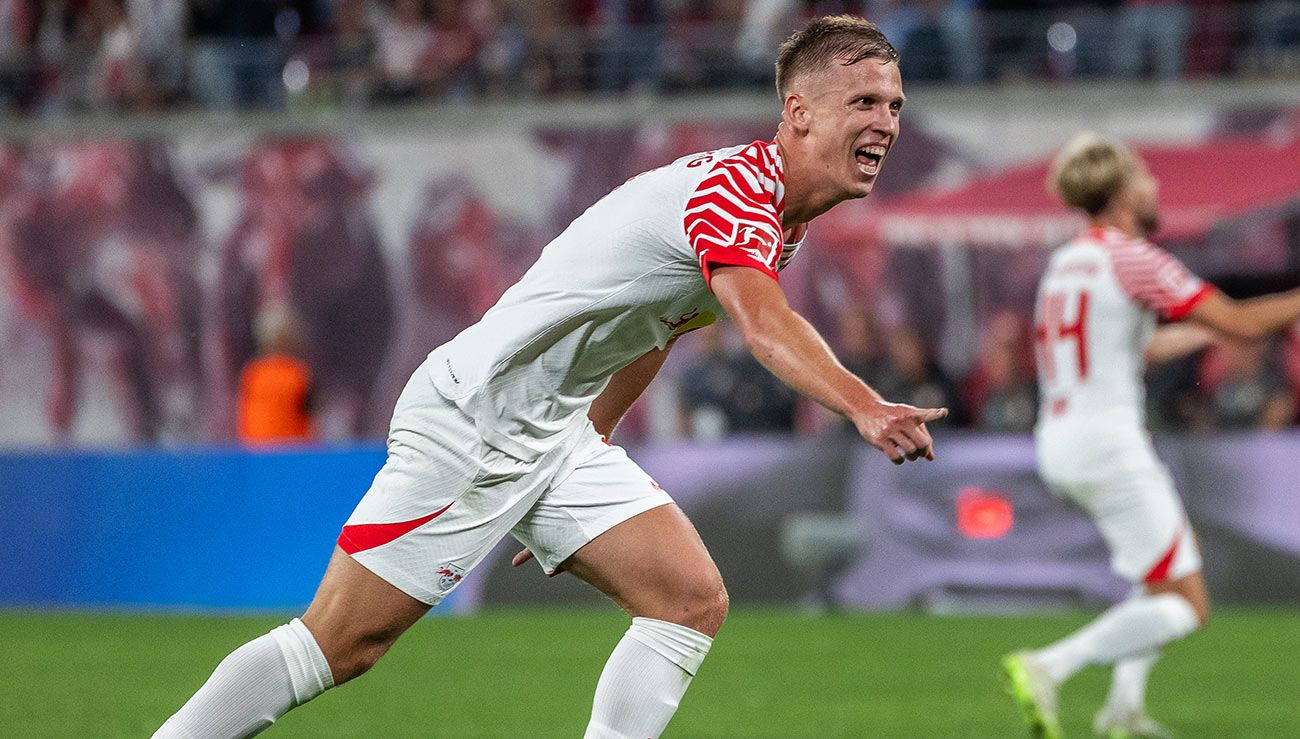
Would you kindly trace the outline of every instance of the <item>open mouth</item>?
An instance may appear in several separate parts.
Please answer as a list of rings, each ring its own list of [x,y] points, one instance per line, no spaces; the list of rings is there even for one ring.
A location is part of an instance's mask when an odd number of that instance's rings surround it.
[[[865,174],[872,177],[878,173],[883,159],[888,149],[882,145],[869,145],[860,147],[855,150],[855,160],[860,170]]]

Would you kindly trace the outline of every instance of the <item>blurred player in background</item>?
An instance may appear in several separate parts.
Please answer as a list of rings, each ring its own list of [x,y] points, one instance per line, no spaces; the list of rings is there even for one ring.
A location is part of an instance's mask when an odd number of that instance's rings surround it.
[[[607,438],[658,371],[676,337],[714,321],[725,309],[759,362],[790,386],[851,420],[864,438],[897,462],[933,457],[926,422],[942,418],[947,411],[892,404],[842,367],[810,324],[789,307],[777,276],[799,248],[810,220],[841,202],[869,194],[898,132],[903,95],[896,51],[873,24],[843,15],[813,21],[782,45],[775,74],[784,109],[776,138],[693,155],[635,177],[593,205],[545,248],[537,262],[477,323],[431,353],[397,402],[390,433],[388,460],[346,525],[315,598],[305,615],[239,648],[222,662],[205,685],[156,734],[160,737],[232,737],[255,733],[295,706],[368,670],[404,631],[447,595],[507,533],[521,540],[549,574],[565,569],[607,594],[634,618],[598,681],[587,737],[654,737],[664,730],[726,616],[728,599],[719,573],[695,530],[671,498]]]
[[[1157,459],[1145,428],[1143,374],[1146,362],[1167,361],[1197,351],[1217,336],[1254,341],[1300,318],[1300,290],[1243,301],[1232,300],[1191,274],[1180,262],[1148,241],[1158,227],[1157,185],[1142,161],[1126,147],[1086,133],[1069,143],[1055,161],[1049,180],[1063,202],[1088,214],[1090,229],[1054,252],[1038,291],[1035,332],[1041,402],[1036,434],[1039,472],[1051,490],[1084,508],[1097,524],[1111,552],[1113,571],[1133,583],[1133,595],[1078,631],[1049,646],[1008,656],[1003,664],[1009,688],[1038,736],[1061,736],[1055,708],[1058,688],[1087,664],[1114,664],[1113,679],[1107,702],[1095,718],[1094,729],[1104,737],[1168,736],[1168,731],[1149,717],[1144,706],[1147,677],[1163,645],[1192,633],[1206,621],[1209,607],[1196,540],[1166,468]],[[1157,317],[1189,323],[1156,327]]]

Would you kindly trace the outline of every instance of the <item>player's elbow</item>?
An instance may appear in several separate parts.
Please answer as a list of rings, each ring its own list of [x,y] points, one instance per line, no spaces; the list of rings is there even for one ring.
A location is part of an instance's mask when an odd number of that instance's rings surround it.
[[[774,330],[770,326],[764,325],[762,321],[757,321],[751,325],[739,327],[742,338],[747,349],[761,365],[767,366],[772,358],[777,354],[780,346],[780,341]]]

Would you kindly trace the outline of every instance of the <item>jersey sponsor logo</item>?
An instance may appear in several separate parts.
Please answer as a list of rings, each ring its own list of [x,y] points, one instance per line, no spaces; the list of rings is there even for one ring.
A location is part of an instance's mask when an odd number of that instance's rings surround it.
[[[660,316],[659,321],[671,331],[674,338],[694,330],[713,324],[716,320],[716,315],[710,311],[702,311],[694,308],[691,312],[682,314],[675,320],[665,316]]]
[[[437,587],[440,592],[445,592],[450,590],[458,584],[463,578],[465,573],[464,569],[452,563],[444,563],[435,570],[435,574],[438,575]]]

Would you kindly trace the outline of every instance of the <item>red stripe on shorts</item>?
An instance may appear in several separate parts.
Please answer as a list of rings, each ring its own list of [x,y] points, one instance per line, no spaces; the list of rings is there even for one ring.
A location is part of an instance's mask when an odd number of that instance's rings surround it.
[[[1181,528],[1175,535],[1173,543],[1167,552],[1156,564],[1149,572],[1144,579],[1144,583],[1149,584],[1166,580],[1177,553],[1181,536]]]
[[[343,527],[337,543],[340,548],[349,555],[377,547],[392,541],[436,518],[448,510],[452,506],[452,502],[445,507],[424,517],[402,522],[352,525]]]

